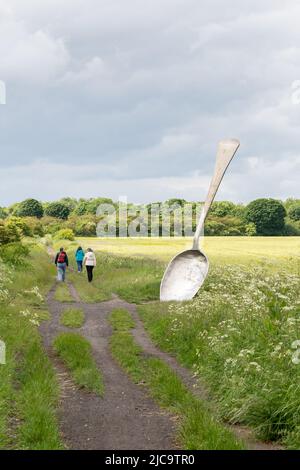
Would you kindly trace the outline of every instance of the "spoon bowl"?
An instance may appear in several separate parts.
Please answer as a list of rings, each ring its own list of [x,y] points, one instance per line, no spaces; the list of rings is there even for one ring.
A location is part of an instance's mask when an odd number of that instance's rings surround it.
[[[209,263],[208,259],[204,253],[198,249],[190,249],[182,252],[175,256],[170,262],[167,268],[161,284],[160,295],[160,299],[163,301],[180,301],[189,300],[194,297],[206,278],[209,268]]]
[[[164,274],[160,288],[160,301],[177,301],[190,300],[195,296],[202,285],[208,273],[209,267],[209,262],[207,257],[199,248],[199,241],[201,233],[204,227],[205,220],[220,184],[228,166],[240,145],[238,139],[220,140],[218,146],[215,170],[204,205],[202,210],[193,240],[193,245],[191,249],[183,251],[173,258],[169,264]]]

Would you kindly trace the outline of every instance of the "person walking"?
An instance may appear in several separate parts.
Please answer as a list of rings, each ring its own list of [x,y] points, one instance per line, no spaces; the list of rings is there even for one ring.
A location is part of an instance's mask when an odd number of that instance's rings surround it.
[[[77,264],[78,269],[78,273],[81,273],[82,271],[83,266],[84,252],[81,246],[77,249],[75,256]]]
[[[55,264],[57,267],[57,277],[58,281],[62,281],[63,282],[65,281],[66,273],[66,269],[69,265],[67,253],[65,251],[63,246],[57,254],[55,260]]]
[[[87,271],[88,281],[88,282],[92,282],[93,278],[93,270],[96,265],[96,257],[92,249],[90,248],[88,248],[83,260],[83,264],[85,265]]]

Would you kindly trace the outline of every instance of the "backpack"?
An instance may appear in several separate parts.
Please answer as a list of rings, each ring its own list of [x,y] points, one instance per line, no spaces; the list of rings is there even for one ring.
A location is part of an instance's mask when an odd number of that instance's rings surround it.
[[[66,253],[64,252],[60,252],[58,258],[57,263],[65,263],[66,259]]]

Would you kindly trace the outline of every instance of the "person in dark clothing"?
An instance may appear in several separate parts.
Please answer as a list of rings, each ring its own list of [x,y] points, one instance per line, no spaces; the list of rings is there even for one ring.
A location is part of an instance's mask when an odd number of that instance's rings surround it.
[[[67,254],[64,250],[64,248],[60,248],[60,250],[57,254],[55,260],[55,264],[57,267],[57,279],[60,281],[64,282],[65,280],[66,273],[66,269],[69,265],[68,257]]]

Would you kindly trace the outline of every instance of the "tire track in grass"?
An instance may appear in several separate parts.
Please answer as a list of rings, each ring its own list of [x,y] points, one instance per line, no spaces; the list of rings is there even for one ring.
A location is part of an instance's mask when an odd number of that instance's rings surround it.
[[[160,405],[176,415],[178,419],[178,436],[182,448],[190,450],[240,450],[245,448],[243,442],[236,437],[233,432],[218,422],[210,412],[206,402],[195,397],[183,383],[177,374],[161,359],[145,352],[141,346],[137,344],[131,332],[135,325],[129,312],[123,309],[114,309],[110,316],[110,321],[114,330],[111,340],[111,347],[113,355],[127,372],[134,382],[142,384],[146,387],[150,394]]]
[[[152,365],[162,365],[162,369],[168,365],[168,372],[175,373],[180,383],[179,388],[183,386],[199,400],[206,401],[208,396],[206,389],[200,384],[188,369],[179,365],[175,358],[157,348],[150,339],[137,312],[136,305],[124,301],[113,295],[112,300],[91,304],[82,302],[74,286],[68,282],[69,289],[74,301],[70,306],[83,309],[85,313],[85,324],[77,331],[90,342],[96,363],[102,371],[105,390],[104,398],[102,399],[77,388],[70,380],[63,366],[53,355],[51,343],[57,333],[70,330],[59,324],[60,312],[69,306],[55,301],[54,296],[55,286],[50,292],[48,302],[52,317],[51,321],[43,323],[41,330],[45,344],[57,367],[64,396],[62,397],[60,413],[61,427],[67,447],[74,449],[167,449],[178,448],[175,437],[179,419],[174,419],[174,413],[163,411],[148,395],[145,390],[132,382],[112,357],[109,346],[109,340],[112,334],[111,328],[107,321],[107,317],[114,309],[122,308],[128,310],[134,320],[134,327],[131,333],[134,340],[140,348],[143,356],[161,361]],[[227,430],[235,432],[236,438],[245,440],[247,449],[272,450],[280,448],[275,445],[258,441],[252,435],[250,429],[239,426],[227,426]],[[65,386],[65,380],[69,383]]]
[[[42,334],[45,346],[53,362],[57,372],[61,389],[61,400],[59,412],[60,427],[66,446],[71,449],[111,449],[121,450],[130,449],[167,450],[176,448],[175,437],[175,430],[176,424],[171,414],[163,410],[139,387],[132,382],[112,357],[109,348],[109,339],[111,335],[111,328],[107,321],[108,314],[115,306],[115,300],[94,304],[79,303],[74,287],[69,287],[75,301],[69,306],[81,308],[85,311],[85,321],[82,327],[77,330],[91,345],[94,359],[98,367],[102,372],[104,387],[104,394],[103,398],[76,387],[69,375],[62,364],[53,353],[52,343],[57,334],[70,330],[59,323],[61,312],[68,306],[67,302],[63,304],[55,300],[55,285],[49,293],[48,300],[49,309],[52,315],[51,320],[43,323],[40,330]]]
[[[135,325],[131,332],[135,341],[142,349],[146,355],[153,356],[165,362],[179,377],[185,386],[198,398],[205,401],[209,401],[209,394],[207,388],[193,375],[192,371],[180,365],[177,361],[175,357],[161,350],[153,343],[144,327],[137,310],[137,306],[122,300],[115,296],[116,308],[123,308],[129,311],[135,323]],[[283,446],[276,443],[261,441],[255,438],[251,429],[245,426],[236,424],[232,425],[228,425],[224,423],[237,437],[245,442],[247,449],[252,450],[283,450]]]

